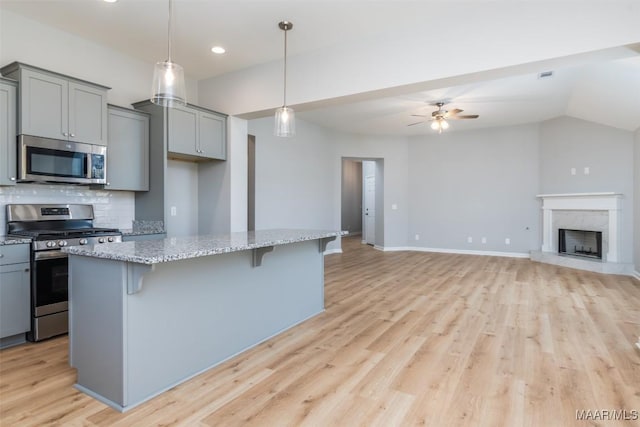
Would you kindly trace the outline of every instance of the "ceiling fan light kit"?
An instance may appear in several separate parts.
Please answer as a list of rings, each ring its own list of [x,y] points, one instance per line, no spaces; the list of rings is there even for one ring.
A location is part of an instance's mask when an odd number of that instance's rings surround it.
[[[284,31],[284,85],[283,106],[277,109],[275,115],[275,122],[274,135],[280,137],[290,137],[295,135],[295,113],[293,109],[287,106],[286,101],[287,77],[287,32],[293,28],[293,24],[289,21],[280,21],[278,25],[281,30]]]

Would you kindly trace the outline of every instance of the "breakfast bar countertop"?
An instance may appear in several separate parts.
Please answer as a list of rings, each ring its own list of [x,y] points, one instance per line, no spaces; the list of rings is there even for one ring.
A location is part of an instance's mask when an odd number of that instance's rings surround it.
[[[77,246],[65,247],[63,251],[70,254],[144,264],[148,265],[173,261],[260,248],[294,243],[318,239],[330,238],[345,235],[347,231],[284,229],[273,229],[245,232],[240,232],[218,235],[202,235],[183,237],[175,237],[157,240],[100,244],[96,245]]]

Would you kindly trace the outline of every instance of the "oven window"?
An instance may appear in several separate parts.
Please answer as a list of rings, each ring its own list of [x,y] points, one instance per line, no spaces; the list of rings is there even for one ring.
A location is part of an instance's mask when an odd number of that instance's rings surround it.
[[[27,147],[27,170],[29,174],[65,177],[84,178],[87,174],[87,153],[74,152],[34,147]]]
[[[61,258],[45,259],[35,261],[34,276],[34,294],[35,304],[37,307],[67,301],[68,299],[68,257]]]

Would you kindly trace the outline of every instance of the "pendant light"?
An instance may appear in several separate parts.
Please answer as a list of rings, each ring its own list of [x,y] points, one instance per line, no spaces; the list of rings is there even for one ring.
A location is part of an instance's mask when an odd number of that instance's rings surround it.
[[[183,68],[171,60],[172,12],[172,0],[169,0],[168,33],[168,51],[167,60],[156,63],[154,71],[151,102],[166,107],[182,106],[186,105],[186,92]]]
[[[277,109],[275,115],[275,124],[274,135],[281,137],[289,137],[295,135],[295,114],[294,110],[287,106],[286,101],[287,73],[287,32],[293,28],[293,24],[289,21],[283,21],[278,24],[280,29],[284,31],[284,93],[283,106]]]

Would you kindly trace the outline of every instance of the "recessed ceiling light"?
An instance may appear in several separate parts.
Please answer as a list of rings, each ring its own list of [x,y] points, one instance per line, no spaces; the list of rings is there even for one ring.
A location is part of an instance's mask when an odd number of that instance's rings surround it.
[[[224,54],[226,51],[226,49],[220,46],[215,46],[211,48],[211,50],[212,52],[218,54]]]
[[[105,2],[110,3],[114,3],[118,1],[119,0],[104,0]]]

